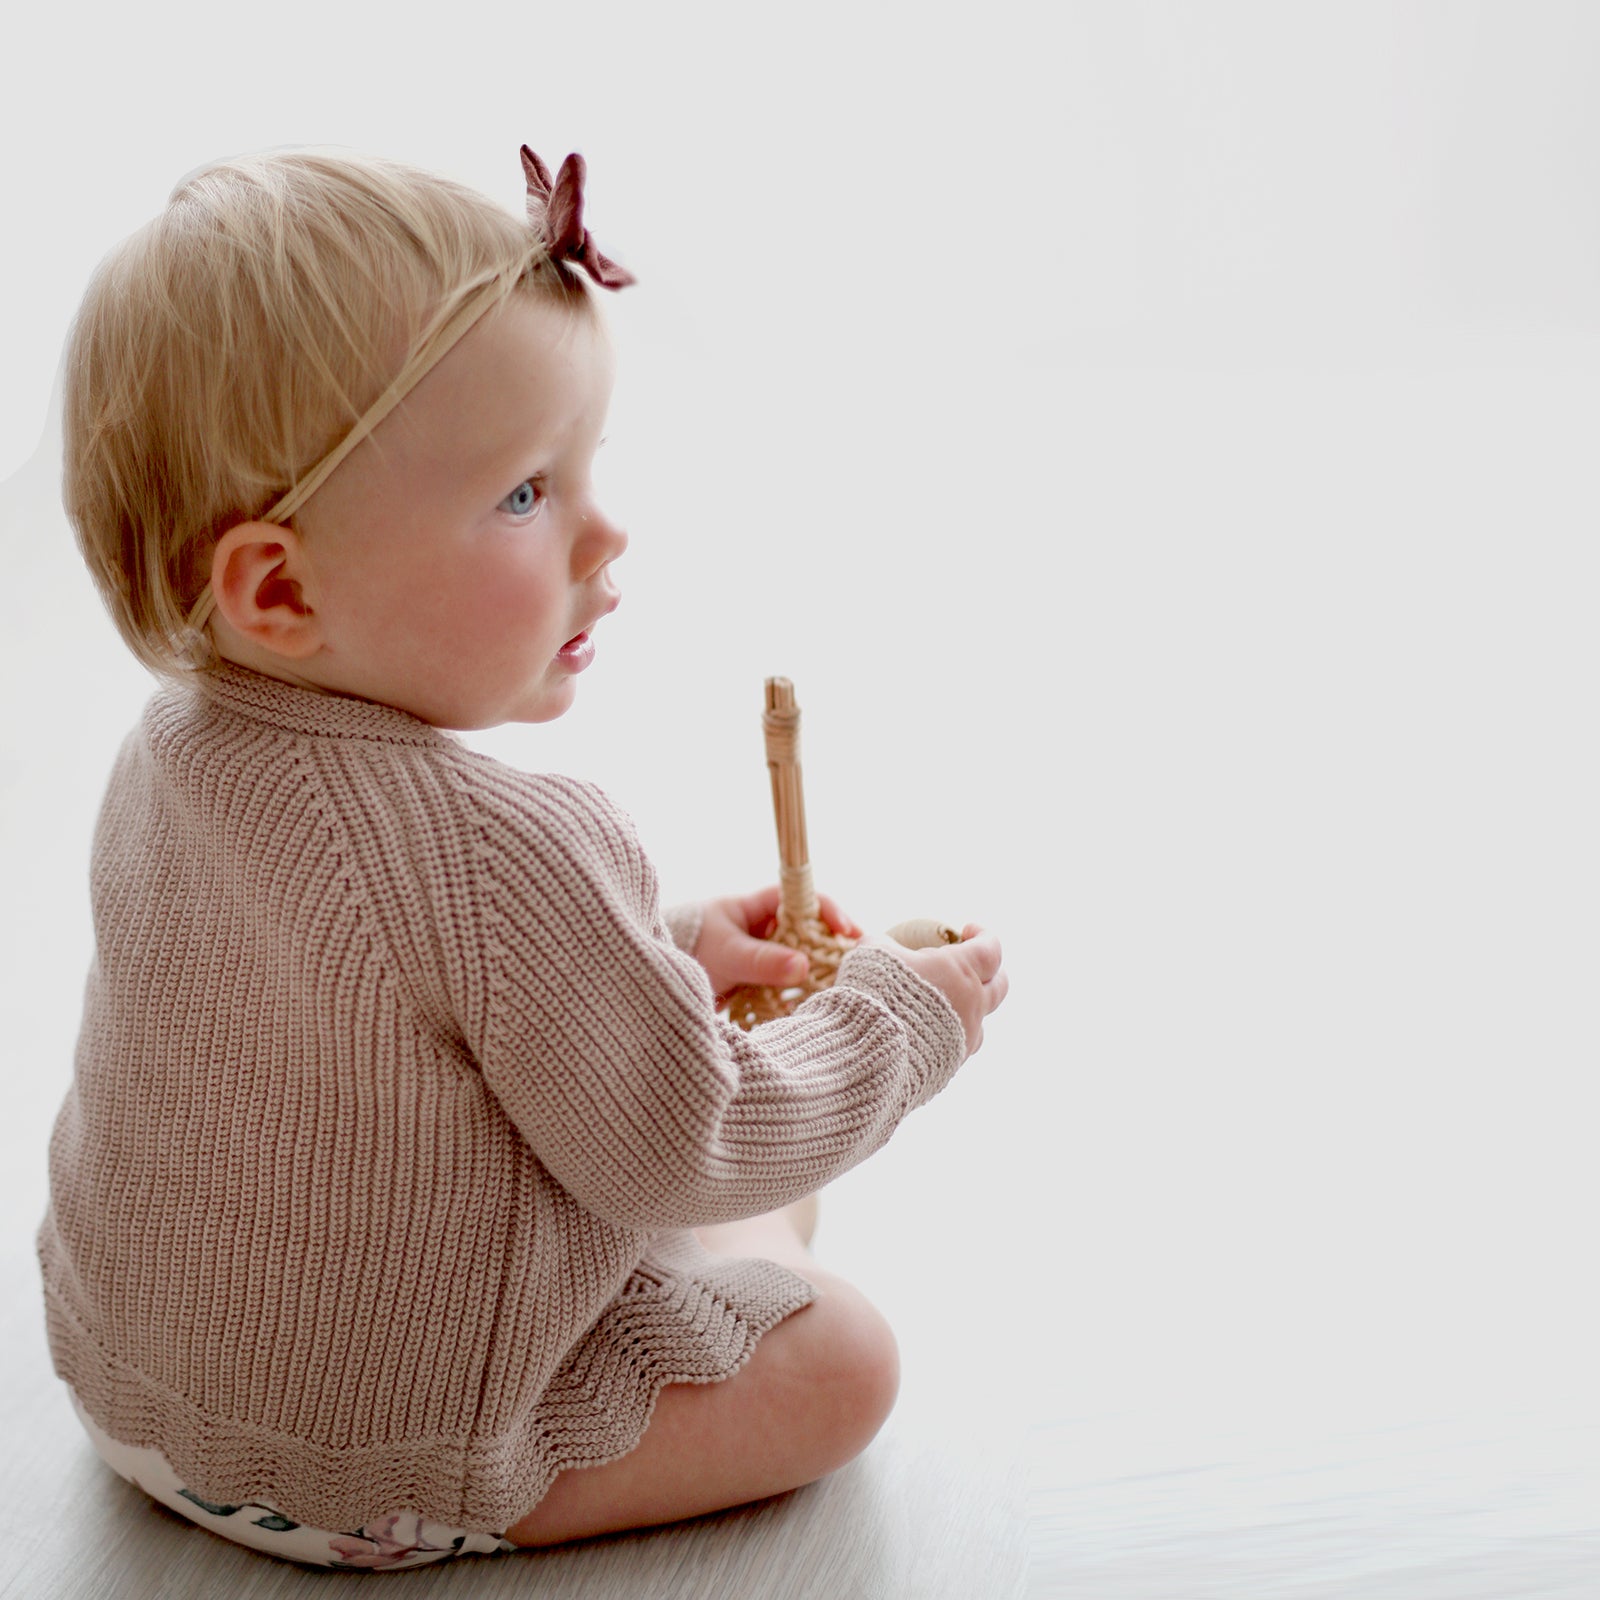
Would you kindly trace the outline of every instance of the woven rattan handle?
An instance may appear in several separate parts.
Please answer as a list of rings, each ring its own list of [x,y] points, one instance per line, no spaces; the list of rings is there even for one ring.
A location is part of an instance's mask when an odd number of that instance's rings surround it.
[[[780,906],[784,923],[797,926],[818,916],[818,901],[809,857],[800,751],[800,713],[792,681],[782,676],[766,679],[763,727],[780,857]]]
[[[785,989],[751,986],[737,988],[724,998],[729,1019],[747,1029],[791,1012],[799,1001],[832,983],[843,958],[857,940],[833,933],[822,921],[809,858],[799,746],[800,712],[791,680],[781,677],[766,679],[763,726],[780,857],[780,900],[773,938],[806,954],[809,970],[803,981]],[[931,919],[919,919],[893,929],[890,935],[909,947],[956,942],[960,935]]]

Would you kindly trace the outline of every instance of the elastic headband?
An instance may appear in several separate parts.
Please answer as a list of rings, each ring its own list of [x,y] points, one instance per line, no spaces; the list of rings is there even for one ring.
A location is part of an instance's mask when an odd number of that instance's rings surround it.
[[[331,450],[295,481],[295,485],[256,520],[284,525],[351,454],[483,316],[508,294],[512,286],[502,270],[469,287],[459,305],[413,352],[397,375]],[[583,191],[587,166],[579,153],[568,154],[553,183],[547,167],[528,145],[521,146],[521,156],[526,182],[526,209],[546,257],[575,264],[600,286],[614,291],[637,282],[633,275],[602,253],[583,224]],[[204,644],[206,627],[215,608],[215,596],[208,581],[184,621],[184,645],[191,656]]]

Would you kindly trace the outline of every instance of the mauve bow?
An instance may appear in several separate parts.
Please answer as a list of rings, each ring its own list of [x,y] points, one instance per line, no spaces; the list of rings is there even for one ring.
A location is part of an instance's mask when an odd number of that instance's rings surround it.
[[[552,256],[577,263],[602,287],[614,290],[636,283],[634,275],[602,254],[583,224],[583,190],[587,167],[582,156],[574,152],[566,157],[553,183],[546,164],[525,144],[520,151],[527,184],[527,209],[530,220],[543,231]]]

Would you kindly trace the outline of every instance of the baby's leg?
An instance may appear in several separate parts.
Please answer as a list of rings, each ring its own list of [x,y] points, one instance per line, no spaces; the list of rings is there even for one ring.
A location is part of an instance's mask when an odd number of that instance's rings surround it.
[[[536,1546],[680,1520],[775,1495],[816,1480],[860,1454],[881,1426],[893,1404],[898,1384],[898,1353],[887,1322],[855,1288],[818,1268],[801,1242],[815,1213],[802,1207],[699,1231],[706,1248],[720,1254],[761,1256],[781,1262],[818,1286],[818,1298],[762,1336],[745,1368],[720,1383],[664,1387],[640,1445],[629,1455],[600,1467],[573,1469],[558,1477],[543,1500],[506,1533],[517,1545]]]

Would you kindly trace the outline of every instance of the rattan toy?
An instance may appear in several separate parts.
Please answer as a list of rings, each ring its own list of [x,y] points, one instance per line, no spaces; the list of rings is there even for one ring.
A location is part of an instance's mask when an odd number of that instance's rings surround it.
[[[747,986],[733,990],[724,1002],[730,1019],[745,1029],[787,1014],[810,995],[832,984],[844,955],[859,941],[834,934],[821,918],[808,849],[799,744],[800,714],[792,682],[780,676],[766,679],[763,724],[780,859],[780,902],[772,939],[804,952],[811,966],[802,982],[782,988]],[[933,919],[924,918],[898,924],[887,935],[908,948],[960,942],[960,934]]]

